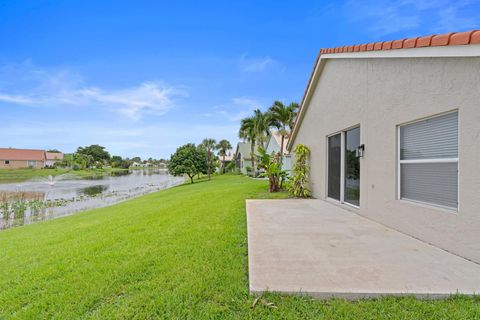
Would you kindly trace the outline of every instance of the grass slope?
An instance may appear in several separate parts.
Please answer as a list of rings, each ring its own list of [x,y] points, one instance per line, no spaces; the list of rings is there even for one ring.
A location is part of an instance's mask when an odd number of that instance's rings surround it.
[[[438,301],[420,301],[413,298],[390,298],[352,303],[341,300],[318,301],[305,297],[292,297],[267,294],[255,309],[251,308],[254,298],[248,293],[245,198],[268,198],[266,182],[238,176],[220,176],[210,182],[202,181],[193,185],[184,185],[145,196],[113,206],[45,222],[0,232],[0,318],[65,319],[119,319],[123,318],[146,319],[156,318],[175,319],[323,319],[436,319],[440,318],[459,319],[480,318],[480,299],[456,297]]]
[[[114,169],[110,168],[98,169],[78,170],[62,169],[41,169],[21,168],[19,169],[0,169],[0,183],[22,182],[37,177],[45,177],[51,175],[58,175],[66,173],[71,173],[76,175],[80,177],[90,177],[94,175],[98,175],[107,174],[116,171],[124,171],[128,169]]]

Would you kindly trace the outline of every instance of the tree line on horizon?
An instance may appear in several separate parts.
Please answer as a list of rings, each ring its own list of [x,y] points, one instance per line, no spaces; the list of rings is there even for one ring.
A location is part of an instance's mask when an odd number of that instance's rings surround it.
[[[166,165],[167,160],[150,158],[142,160],[141,157],[125,158],[115,155],[111,156],[104,146],[94,144],[87,146],[81,146],[73,153],[65,154],[63,160],[56,163],[55,166],[60,167],[67,167],[76,170],[92,168],[101,168],[109,166],[113,168],[129,169],[134,163],[156,166]],[[54,149],[58,152],[58,150]]]

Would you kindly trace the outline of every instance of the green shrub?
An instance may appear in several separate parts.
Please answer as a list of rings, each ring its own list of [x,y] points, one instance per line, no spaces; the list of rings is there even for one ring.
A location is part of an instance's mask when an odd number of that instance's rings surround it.
[[[265,171],[259,175],[265,177],[269,178],[269,192],[276,192],[280,191],[281,187],[281,182],[287,174],[282,168],[281,155],[280,153],[274,153],[268,154],[262,147],[258,148],[259,156],[259,167]]]
[[[309,172],[310,170],[308,162],[308,158],[310,153],[310,149],[306,146],[302,144],[298,144],[294,150],[295,154],[295,162],[292,171],[293,176],[289,185],[289,190],[292,195],[296,197],[305,198],[311,197],[311,192],[309,188]]]

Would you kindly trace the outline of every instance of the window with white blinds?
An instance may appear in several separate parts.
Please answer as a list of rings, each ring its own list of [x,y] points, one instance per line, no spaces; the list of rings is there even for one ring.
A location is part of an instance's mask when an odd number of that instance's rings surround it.
[[[458,111],[430,118],[405,125],[399,126],[400,144],[400,157],[399,162],[400,180],[400,198],[422,202],[455,209],[458,209]]]

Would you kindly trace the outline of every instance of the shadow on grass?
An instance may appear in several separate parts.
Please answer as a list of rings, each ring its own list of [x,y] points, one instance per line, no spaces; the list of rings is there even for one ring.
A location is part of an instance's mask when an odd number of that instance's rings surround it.
[[[175,188],[182,187],[196,185],[200,183],[209,182],[208,178],[206,175],[205,177],[201,176],[200,178],[195,177],[193,180],[193,182],[192,184],[190,178],[186,178],[184,183],[174,187],[177,187]],[[212,181],[214,178],[215,177],[212,177]]]

